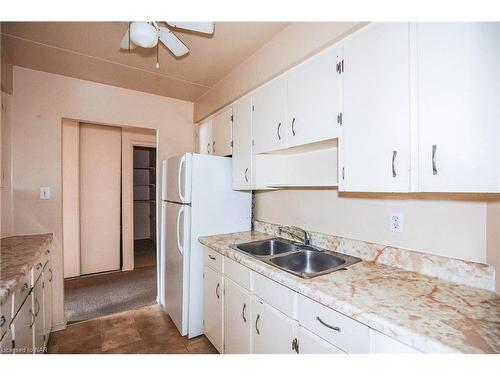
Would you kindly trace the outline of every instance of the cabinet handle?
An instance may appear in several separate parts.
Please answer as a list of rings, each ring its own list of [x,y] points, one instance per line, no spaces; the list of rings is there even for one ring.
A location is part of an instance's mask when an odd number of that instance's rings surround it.
[[[244,173],[245,181],[248,182],[249,181],[248,178],[247,174],[248,172],[248,168],[246,168]]]
[[[433,146],[432,144],[432,165],[433,175],[437,175],[438,174],[435,157],[436,156],[437,146],[435,143]]]
[[[49,269],[50,275],[49,282],[51,282],[53,278],[53,272],[51,268]]]
[[[6,323],[6,319],[5,316],[1,316],[0,319],[0,327],[4,327],[2,326]]]
[[[277,128],[277,132],[278,140],[282,140],[281,139],[280,131],[281,123],[280,121]]]
[[[215,141],[213,141],[212,148],[212,149],[215,154]]]
[[[28,283],[24,283],[22,288],[21,289],[21,293],[23,293],[27,290],[29,286],[28,287]]]
[[[295,136],[296,135],[294,127],[295,121],[295,117],[293,117],[291,125],[291,128],[293,136]]]
[[[246,308],[246,303],[243,304],[242,313],[242,317],[244,322],[246,323],[247,321],[245,314]]]
[[[293,350],[298,354],[299,354],[299,350],[298,339],[296,338],[294,338],[292,342],[292,350]]]
[[[218,283],[216,287],[216,291],[215,292],[218,299],[220,299],[219,291],[220,285],[220,283]]]
[[[394,179],[397,175],[395,167],[395,160],[397,155],[397,151],[395,150],[394,149],[392,156],[392,176]]]
[[[42,263],[38,263],[36,266],[36,270],[38,270],[42,267]]]
[[[212,256],[214,255],[209,254],[209,258],[212,260],[216,260],[216,257]]]
[[[49,255],[50,253],[50,249],[48,249],[45,251],[45,255]]]
[[[32,309],[30,307],[29,312],[31,316],[31,321],[29,325],[29,328],[32,328],[35,322],[36,317],[33,313]]]
[[[40,304],[37,298],[35,298],[35,304],[36,308],[35,317],[38,316],[39,313],[41,308]]]
[[[208,143],[207,146],[207,153],[210,154],[210,143]]]
[[[260,331],[258,327],[258,323],[260,318],[260,314],[258,314],[256,318],[255,325],[256,333],[260,335]]]
[[[316,318],[317,322],[318,321],[323,325],[328,328],[336,331],[339,332],[341,331],[340,327],[329,325],[331,324],[325,323],[318,315]]]

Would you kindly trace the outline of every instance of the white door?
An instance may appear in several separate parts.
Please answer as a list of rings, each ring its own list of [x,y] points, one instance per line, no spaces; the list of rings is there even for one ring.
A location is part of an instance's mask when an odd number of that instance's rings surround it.
[[[253,110],[252,119],[252,128],[254,143],[254,153],[263,153],[287,148],[287,132],[288,134],[286,119],[286,96],[287,92],[286,75],[282,75],[266,84],[257,90],[252,95]]]
[[[342,138],[340,144],[341,161],[339,175],[339,191],[367,191],[408,192],[410,187],[410,114],[409,27],[408,23],[374,23],[349,37],[343,45],[343,64],[344,70],[341,74],[343,86]]]
[[[199,143],[199,154],[212,154],[212,143],[213,139],[212,134],[212,124],[211,119],[201,124],[199,127],[198,139]]]
[[[32,303],[31,296],[29,295],[17,313],[11,324],[11,329],[13,333],[13,337],[15,342],[15,350],[19,353],[32,353],[34,346],[33,332],[34,314],[32,307]]]
[[[166,309],[180,333],[184,336],[187,334],[188,324],[189,263],[189,243],[190,221],[190,206],[167,202],[165,206],[166,215],[163,229],[166,237],[165,256],[166,265],[165,270],[165,281]]]
[[[52,325],[52,299],[53,289],[52,291],[53,283],[53,276],[52,263],[50,259],[44,267],[43,276],[43,304],[44,326],[45,344],[46,346],[51,331]]]
[[[344,352],[338,348],[316,335],[299,325],[297,334],[298,342],[298,350],[299,354],[344,354]]]
[[[121,177],[121,129],[116,127],[85,124],[80,124],[80,254],[81,274],[89,274],[120,269]]]
[[[236,102],[233,106],[233,142],[232,165],[232,187],[236,190],[251,190],[253,182],[252,173],[253,168],[252,155],[252,101],[250,95]]]
[[[499,40],[497,23],[479,23],[461,22],[459,23],[420,23],[416,24],[417,36],[417,57],[419,152],[419,175],[420,191],[491,192],[499,190],[499,119],[498,115],[499,101]]]
[[[287,72],[287,84],[288,96],[287,101],[288,123],[288,147],[311,143],[338,137],[339,133],[339,125],[336,120],[340,112],[340,77],[336,70],[336,64],[339,59],[339,50],[336,46],[326,50]]]
[[[32,308],[34,313],[33,340],[36,352],[43,352],[43,347],[45,342],[44,338],[44,334],[43,295],[43,278],[39,278],[34,287],[31,293],[32,297]]]
[[[252,300],[252,353],[257,354],[292,354],[296,352],[292,346],[295,338],[295,330],[296,322],[279,311],[253,295]]]
[[[166,200],[171,202],[186,203],[191,203],[191,174],[192,154],[186,153],[167,159],[167,168],[166,181],[162,181],[165,186],[166,184]]]
[[[204,270],[204,327],[206,336],[218,351],[219,353],[223,353],[223,288],[224,288],[222,275],[209,267],[205,267]]]
[[[230,279],[226,277],[224,280],[224,328],[225,335],[224,340],[225,354],[247,354],[251,353],[251,297],[250,292],[238,285]]]
[[[220,156],[227,156],[232,154],[232,149],[231,145],[232,137],[232,110],[230,107],[229,109],[215,116],[212,120],[212,154]]]

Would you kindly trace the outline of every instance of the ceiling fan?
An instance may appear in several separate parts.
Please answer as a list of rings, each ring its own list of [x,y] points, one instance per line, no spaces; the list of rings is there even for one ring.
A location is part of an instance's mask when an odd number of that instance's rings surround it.
[[[144,48],[151,48],[155,47],[158,49],[159,42],[165,45],[176,57],[180,57],[186,55],[189,51],[188,47],[173,33],[172,29],[177,29],[186,30],[209,35],[213,34],[214,30],[214,22],[163,22],[166,26],[160,26],[158,22],[152,21],[153,22],[136,21],[130,23],[128,28],[121,41],[120,48],[131,51],[138,46]],[[159,67],[158,60],[156,66]]]

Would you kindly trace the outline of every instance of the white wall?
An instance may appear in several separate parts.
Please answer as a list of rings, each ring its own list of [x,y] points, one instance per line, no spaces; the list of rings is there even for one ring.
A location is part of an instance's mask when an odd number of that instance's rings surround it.
[[[318,232],[399,247],[472,261],[485,262],[487,258],[486,248],[487,244],[486,226],[487,220],[487,204],[485,195],[424,194],[339,194],[336,189],[293,189],[280,191],[260,192],[256,194],[256,219],[279,224],[294,225]],[[400,213],[404,214],[402,234],[390,231],[389,218],[390,213]]]
[[[62,118],[76,119],[87,122],[122,126],[158,129],[158,156],[160,160],[182,152],[188,152],[194,150],[193,103],[144,93],[17,67],[14,67],[12,121],[13,209],[13,232],[19,234],[53,232],[55,236],[55,246],[53,255],[55,276],[54,287],[54,325],[64,324],[63,305],[62,213],[61,180],[61,138]],[[51,190],[51,200],[38,200],[38,190],[39,186],[49,186]]]

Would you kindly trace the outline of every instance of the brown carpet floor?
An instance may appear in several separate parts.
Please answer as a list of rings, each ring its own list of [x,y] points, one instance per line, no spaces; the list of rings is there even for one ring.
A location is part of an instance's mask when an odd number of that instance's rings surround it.
[[[200,336],[191,340],[181,336],[170,318],[158,304],[148,306],[113,315],[71,324],[64,330],[51,333],[48,345],[48,354],[55,354],[128,353],[142,353],[189,354],[187,353],[200,354],[218,353],[205,336]]]

